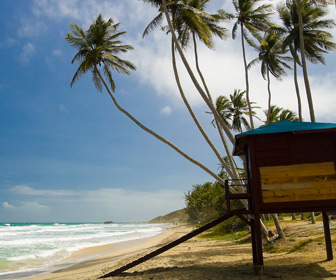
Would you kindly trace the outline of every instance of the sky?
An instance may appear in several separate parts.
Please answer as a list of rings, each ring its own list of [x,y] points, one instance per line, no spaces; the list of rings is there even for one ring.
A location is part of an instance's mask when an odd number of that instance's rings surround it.
[[[121,57],[132,61],[138,69],[130,76],[115,74],[116,90],[115,96],[120,104],[141,122],[170,141],[215,172],[219,172],[217,159],[202,138],[191,119],[178,93],[171,65],[170,37],[158,28],[142,39],[142,33],[147,25],[157,14],[157,10],[139,0],[1,0],[0,5],[0,124],[0,222],[102,222],[108,220],[127,222],[147,221],[157,216],[185,207],[184,196],[195,185],[214,180],[211,176],[139,128],[115,108],[106,92],[98,92],[93,85],[90,74],[86,75],[71,88],[70,83],[78,65],[70,63],[76,52],[64,39],[70,30],[69,23],[75,23],[87,29],[100,12],[105,19],[111,18],[120,24],[120,31],[128,31],[122,38],[123,43],[132,45],[134,49]],[[215,51],[199,45],[200,64],[213,97],[232,94],[235,88],[244,90],[245,84],[240,41],[231,39],[232,23],[227,23],[229,37],[224,41],[215,39]],[[326,54],[326,65],[308,65],[317,122],[336,122],[335,67],[336,53]],[[212,116],[206,113],[207,109],[191,83],[181,63],[178,63],[182,82],[187,96],[202,124],[213,141],[223,153],[216,131],[211,124]],[[280,81],[272,80],[273,104],[296,111],[296,102],[292,71]],[[264,118],[262,110],[267,107],[267,83],[260,75],[260,65],[250,71],[250,97],[262,108],[258,112],[259,117]],[[222,8],[232,12],[232,1],[214,0],[209,5],[209,13]],[[307,102],[303,94],[304,120],[309,121]],[[193,67],[193,51],[190,47],[185,54]],[[247,55],[249,62],[258,55],[248,47]],[[330,7],[330,17],[336,18],[334,7]],[[304,92],[302,73],[299,77],[302,92]]]

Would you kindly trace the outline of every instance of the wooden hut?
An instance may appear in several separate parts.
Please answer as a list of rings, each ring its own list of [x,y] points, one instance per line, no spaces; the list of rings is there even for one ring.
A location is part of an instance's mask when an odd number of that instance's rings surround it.
[[[248,176],[251,186],[252,199],[253,207],[257,207],[261,213],[283,212],[332,211],[336,210],[336,173],[335,169],[336,155],[336,124],[282,121],[237,135],[234,150],[234,155],[242,155],[246,156]]]
[[[250,207],[256,232],[252,237],[254,260],[256,266],[263,266],[260,232],[259,215],[264,213],[322,212],[326,239],[327,259],[333,259],[332,253],[328,217],[328,212],[336,211],[336,172],[335,168],[336,158],[336,124],[328,123],[316,123],[283,121],[239,134],[235,138],[234,155],[245,157],[246,161],[249,190],[251,196]]]

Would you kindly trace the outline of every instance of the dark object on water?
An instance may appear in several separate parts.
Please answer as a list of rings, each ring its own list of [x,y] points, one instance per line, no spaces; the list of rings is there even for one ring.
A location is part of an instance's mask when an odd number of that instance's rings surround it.
[[[104,224],[114,224],[114,222],[112,221],[105,221]]]

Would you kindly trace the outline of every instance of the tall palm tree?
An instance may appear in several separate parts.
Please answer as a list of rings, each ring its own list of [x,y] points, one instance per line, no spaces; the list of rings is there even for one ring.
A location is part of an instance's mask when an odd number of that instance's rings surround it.
[[[112,70],[129,75],[131,70],[135,70],[135,66],[129,61],[121,59],[118,55],[133,49],[131,45],[123,45],[118,38],[126,32],[118,32],[119,24],[114,24],[112,19],[105,21],[101,14],[97,17],[86,32],[76,24],[70,24],[72,30],[65,39],[73,47],[78,50],[71,63],[79,62],[79,66],[71,82],[71,86],[80,78],[89,71],[91,71],[96,88],[100,91],[104,88],[108,93],[117,109],[124,114],[145,131],[172,148],[177,152],[188,160],[201,168],[221,183],[225,182],[214,172],[185,153],[172,143],[167,140],[141,123],[127,111],[119,105],[113,93],[115,90],[115,83],[113,79]],[[105,81],[104,77],[106,78],[107,82]]]
[[[169,6],[166,5],[166,0],[162,0],[162,5],[160,9],[164,11],[164,14],[166,18],[171,35],[177,50],[181,58],[182,62],[186,69],[188,74],[192,81],[195,87],[210,110],[225,132],[231,142],[234,143],[234,137],[229,129],[222,120],[217,112],[215,107],[213,103],[208,99],[206,92],[202,88],[197,79],[187,59],[186,58],[182,48],[175,33],[175,29],[170,15],[171,14],[168,8],[170,6],[177,1],[178,3],[182,2],[178,0],[169,2]],[[161,2],[161,0],[143,0],[149,2],[153,1],[157,2],[157,1]]]
[[[282,76],[286,74],[285,68],[292,69],[286,62],[291,60],[291,57],[285,56],[284,55],[287,51],[282,48],[282,42],[280,37],[277,33],[271,32],[265,32],[263,39],[260,40],[260,45],[256,48],[259,54],[258,58],[251,61],[248,66],[249,68],[255,64],[261,61],[261,73],[264,79],[267,80],[268,98],[268,111],[270,114],[271,102],[271,83],[270,74],[271,74],[278,79]],[[267,123],[269,123],[269,118],[267,118]]]
[[[192,40],[194,52],[196,67],[199,76],[208,98],[211,104],[214,104],[212,97],[200,67],[199,63],[197,47],[197,38],[209,48],[212,49],[214,48],[212,37],[216,36],[222,39],[226,38],[227,29],[219,25],[223,21],[228,19],[232,16],[227,13],[224,17],[219,14],[209,14],[205,11],[210,0],[182,0],[184,6],[179,12],[175,19],[175,26],[174,26],[178,36],[178,40],[180,43],[182,48],[186,49]],[[230,168],[230,166],[235,166],[233,157],[222,130],[222,126],[220,125],[219,121],[215,119],[217,128],[221,139],[229,159],[230,165],[227,165],[220,157],[220,161],[230,174],[234,173],[234,178],[238,178],[238,174],[235,169]],[[172,49],[173,57],[175,57],[174,53],[173,44]],[[176,67],[176,60],[172,62]]]
[[[250,45],[254,46],[255,45],[252,38],[250,36],[257,38],[259,38],[259,32],[264,31],[268,29],[270,25],[270,17],[272,14],[271,9],[272,5],[268,5],[264,4],[259,6],[257,5],[262,1],[258,0],[233,0],[234,8],[235,6],[236,13],[234,17],[236,21],[233,27],[232,34],[233,39],[235,39],[237,34],[238,26],[240,26],[241,40],[243,55],[245,73],[246,93],[246,98],[248,103],[250,115],[250,124],[252,129],[254,129],[254,125],[253,121],[252,110],[250,103],[250,96],[248,75],[248,71],[246,55],[245,46],[245,41]]]
[[[177,39],[182,48],[186,49],[192,37],[197,70],[200,76],[205,89],[207,102],[214,107],[212,99],[199,66],[198,59],[196,38],[199,38],[204,44],[210,48],[213,48],[212,37],[215,35],[221,38],[224,38],[226,34],[226,29],[218,25],[224,18],[218,14],[208,14],[205,10],[209,1],[210,0],[182,0],[178,1],[170,1],[167,7],[167,9],[172,18],[173,29],[176,30],[177,35]],[[176,44],[172,35],[172,61],[175,78],[180,94],[190,114],[199,130],[221,163],[225,166],[222,157],[205,132],[193,111],[185,95],[180,81],[176,63],[176,58],[175,54]],[[159,13],[147,26],[143,34],[144,37],[152,30],[162,24],[163,18],[163,11],[161,7]],[[225,149],[234,167],[233,158],[228,144],[222,131],[223,124],[217,126],[219,132]],[[143,0],[159,8],[162,1],[152,0]],[[234,170],[230,170],[229,166],[226,166],[228,170],[227,170],[233,178],[237,178],[238,173]],[[226,132],[230,139],[234,140],[231,133],[227,128]],[[174,34],[168,29],[170,33]]]
[[[284,26],[279,29],[285,36],[284,43],[284,48],[288,47],[289,48],[294,59],[294,78],[298,99],[299,115],[302,120],[300,97],[297,82],[297,73],[296,69],[298,64],[302,67],[311,121],[315,123],[315,115],[307,68],[306,59],[313,63],[321,63],[326,64],[323,56],[327,51],[334,50],[336,45],[332,42],[332,35],[324,30],[335,26],[334,20],[325,19],[327,12],[325,9],[314,5],[311,0],[291,1],[287,0],[285,4],[277,6],[277,10]]]
[[[243,132],[243,125],[247,131],[251,129],[249,122],[244,116],[249,116],[249,109],[247,101],[244,96],[246,92],[235,89],[233,94],[230,94],[230,99],[225,96],[218,96],[216,103],[216,107],[219,113],[232,129],[238,132]],[[257,117],[255,111],[252,111],[253,117]],[[260,108],[257,106],[252,106],[252,109]]]

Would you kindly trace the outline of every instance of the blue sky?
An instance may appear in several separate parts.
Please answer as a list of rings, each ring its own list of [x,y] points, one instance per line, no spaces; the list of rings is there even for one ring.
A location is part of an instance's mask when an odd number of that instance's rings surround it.
[[[192,185],[215,180],[169,148],[141,130],[115,108],[105,92],[99,93],[92,84],[90,75],[85,76],[70,89],[70,82],[76,69],[71,60],[75,52],[64,39],[72,22],[87,28],[100,11],[106,19],[111,17],[116,22],[121,22],[121,29],[128,32],[123,39],[123,43],[134,45],[134,50],[123,57],[137,65],[137,70],[130,77],[114,75],[117,87],[116,96],[121,105],[143,123],[159,133],[214,171],[218,171],[218,162],[197,131],[181,101],[174,80],[171,65],[169,36],[157,29],[142,40],[141,36],[145,27],[158,12],[154,9],[138,0],[1,0],[0,5],[0,60],[0,221],[12,222],[65,221],[144,221],[184,207],[184,193],[191,189]],[[235,88],[244,89],[244,76],[239,42],[229,38],[225,41],[216,41],[216,52],[200,46],[201,65],[213,95],[230,94]],[[317,120],[323,122],[336,122],[335,102],[336,54],[332,53],[326,56],[327,65],[308,65],[310,74]],[[179,63],[183,85],[188,97],[202,123],[215,143],[219,145],[216,132],[210,124],[211,119]],[[290,109],[297,110],[291,72],[280,82],[272,80],[273,103]],[[266,82],[261,78],[259,67],[251,70],[251,98],[265,109],[267,101]],[[209,8],[214,11],[220,8],[231,9],[231,1],[216,0]],[[309,120],[306,102],[303,95],[305,120]],[[248,50],[248,59],[253,59],[256,55],[252,50]],[[192,62],[192,50],[187,55]],[[335,17],[335,11],[331,9],[331,16]]]

